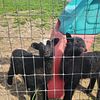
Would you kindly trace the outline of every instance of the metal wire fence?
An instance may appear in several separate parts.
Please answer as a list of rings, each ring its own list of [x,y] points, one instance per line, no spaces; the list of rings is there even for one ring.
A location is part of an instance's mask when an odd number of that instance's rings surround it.
[[[26,84],[26,78],[23,82],[22,76],[21,78],[19,74],[17,77],[14,73],[15,78],[14,79],[13,85],[10,87],[8,87],[7,83],[7,79],[8,75],[7,75],[10,65],[11,62],[10,59],[13,49],[14,50],[18,48],[26,50],[29,52],[30,52],[35,55],[38,55],[38,51],[34,49],[30,48],[31,44],[31,43],[35,42],[39,43],[40,41],[43,42],[50,38],[51,32],[55,27],[55,25],[57,21],[58,16],[60,15],[62,10],[65,6],[66,2],[66,0],[0,0],[0,99],[3,100],[29,100],[30,98],[28,94],[28,92]],[[82,92],[80,94],[80,90],[88,86],[89,80],[90,79],[87,79],[80,82],[81,86],[82,84],[81,89],[76,90],[74,96],[73,95],[73,100],[91,100],[95,98],[97,90],[97,86],[96,84],[94,88],[92,94],[89,95],[89,96]],[[99,51],[100,47],[100,35],[97,35],[94,40],[92,47],[91,46],[91,51],[95,51],[95,50]],[[34,77],[35,83],[35,90],[37,86],[36,80]],[[46,80],[44,77],[44,82],[46,85]],[[40,92],[43,91],[47,91],[46,89],[44,90],[40,90]],[[24,64],[25,62],[23,60],[23,67],[24,69]],[[41,96],[41,94],[39,99],[38,97],[38,100],[40,100]],[[46,93],[45,95],[45,100],[46,100]],[[80,88],[80,86],[77,87]],[[25,71],[24,74],[25,76]],[[30,76],[32,75],[27,75]]]

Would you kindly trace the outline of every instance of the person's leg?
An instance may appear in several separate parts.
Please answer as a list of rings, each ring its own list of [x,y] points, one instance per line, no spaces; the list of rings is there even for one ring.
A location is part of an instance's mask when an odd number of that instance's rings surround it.
[[[54,30],[52,31],[51,38],[59,38],[60,40],[56,46],[55,45],[55,49],[54,56],[55,56],[53,66],[53,74],[54,74],[52,79],[48,82],[48,97],[51,98],[62,98],[63,97],[64,83],[63,79],[61,79],[59,75],[55,75],[60,73],[59,72],[60,68],[59,69],[60,65],[59,67],[61,59],[61,58],[64,51],[65,46],[66,42],[66,35],[64,35],[58,31],[60,23],[59,20],[58,21]]]

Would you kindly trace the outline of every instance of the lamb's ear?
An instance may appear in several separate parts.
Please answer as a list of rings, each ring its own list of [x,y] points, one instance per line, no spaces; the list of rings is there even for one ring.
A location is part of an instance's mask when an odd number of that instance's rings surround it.
[[[55,47],[59,41],[59,38],[55,38],[51,40],[53,41],[51,41]]]
[[[72,37],[70,33],[66,33],[66,38],[71,38]]]
[[[38,50],[43,46],[45,45],[41,42],[39,43],[34,42],[34,43],[31,44],[31,47]]]
[[[51,41],[49,40],[47,40],[46,45],[51,45]]]
[[[73,44],[74,40],[71,35],[70,33],[66,33],[66,36],[67,42],[72,42]]]

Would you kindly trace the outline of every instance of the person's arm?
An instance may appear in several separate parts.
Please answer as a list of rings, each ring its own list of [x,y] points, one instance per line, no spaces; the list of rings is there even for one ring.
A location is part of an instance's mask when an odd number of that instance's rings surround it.
[[[71,2],[73,0],[66,0],[67,2]]]

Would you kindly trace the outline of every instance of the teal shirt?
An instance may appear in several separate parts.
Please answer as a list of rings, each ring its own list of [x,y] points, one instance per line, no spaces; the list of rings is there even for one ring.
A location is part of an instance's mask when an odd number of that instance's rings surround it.
[[[72,0],[71,2],[66,5],[63,11],[59,17],[58,20],[59,18],[61,25],[60,23],[59,31],[65,34],[68,32],[68,33],[75,34],[96,34],[100,33],[100,0]]]

